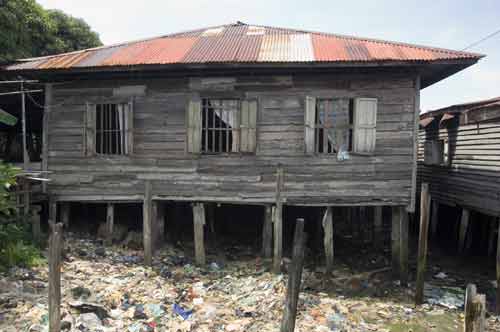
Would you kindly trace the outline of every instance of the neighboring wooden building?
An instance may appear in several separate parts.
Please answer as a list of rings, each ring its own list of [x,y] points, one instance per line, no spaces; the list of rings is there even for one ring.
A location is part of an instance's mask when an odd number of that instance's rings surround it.
[[[419,170],[419,179],[430,184],[433,209],[431,224],[432,233],[436,233],[439,207],[440,203],[463,209],[458,237],[459,241],[459,251],[464,249],[469,219],[471,212],[481,213],[490,217],[492,229],[496,230],[496,220],[500,215],[500,97],[491,99],[451,106],[425,113],[420,116]],[[493,230],[490,234],[490,242],[495,240]]]
[[[24,60],[5,68],[3,74],[20,75],[46,82],[44,126],[43,169],[53,172],[47,190],[56,202],[144,202],[144,232],[146,247],[154,228],[155,206],[166,201],[194,202],[195,237],[203,239],[204,208],[202,203],[227,203],[275,206],[274,223],[274,255],[277,262],[281,255],[281,212],[283,205],[330,207],[337,206],[392,206],[404,220],[402,209],[413,211],[415,199],[417,140],[420,90],[477,62],[482,57],[477,54],[390,42],[238,23],[170,35],[152,39],[41,58]],[[67,219],[67,209],[63,203],[62,216]]]

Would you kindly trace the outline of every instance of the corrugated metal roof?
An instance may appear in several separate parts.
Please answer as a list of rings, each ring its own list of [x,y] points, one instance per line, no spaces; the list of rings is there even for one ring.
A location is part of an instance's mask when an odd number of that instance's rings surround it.
[[[434,110],[421,114],[420,117],[422,119],[447,114],[455,114],[467,112],[477,110],[495,107],[500,105],[500,97],[496,97],[494,98],[486,99],[477,101],[453,105]]]
[[[27,70],[117,66],[127,66],[151,64],[265,63],[327,63],[350,62],[415,61],[429,62],[443,60],[476,60],[483,56],[473,53],[370,39],[366,39],[332,34],[262,26],[247,25],[239,22],[238,23],[178,33],[145,40],[114,45],[40,58],[20,60],[15,64],[7,66],[6,70]]]

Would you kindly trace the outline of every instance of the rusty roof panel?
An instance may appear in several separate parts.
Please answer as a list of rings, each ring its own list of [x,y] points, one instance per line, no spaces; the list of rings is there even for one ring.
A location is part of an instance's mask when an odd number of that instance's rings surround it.
[[[19,60],[14,64],[4,68],[8,70],[51,69],[70,68],[143,65],[148,64],[241,63],[305,62],[303,63],[340,62],[417,61],[430,62],[440,60],[478,60],[482,55],[423,46],[315,32],[264,26],[248,25],[239,23],[181,32],[160,37],[79,51],[47,57]]]

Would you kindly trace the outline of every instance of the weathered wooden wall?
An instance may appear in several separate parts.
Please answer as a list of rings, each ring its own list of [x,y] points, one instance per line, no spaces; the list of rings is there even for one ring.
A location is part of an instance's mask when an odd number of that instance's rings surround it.
[[[500,121],[485,123],[459,124],[458,119],[451,121],[445,126],[437,127],[438,120],[419,132],[419,143],[418,174],[419,182],[429,182],[432,199],[448,205],[455,205],[495,216],[500,216]],[[449,166],[431,165],[424,164],[424,141],[434,139],[448,139],[450,143],[451,162]]]
[[[144,193],[144,180],[153,179],[153,199],[264,203],[274,202],[275,174],[278,163],[282,164],[286,173],[283,196],[288,204],[321,205],[407,205],[411,202],[414,143],[415,101],[419,94],[415,78],[404,75],[354,75],[348,76],[244,76],[219,79],[187,78],[114,81],[85,81],[54,85],[51,108],[48,117],[48,169],[53,172],[48,191],[60,200],[141,200]],[[373,155],[352,155],[350,160],[338,162],[335,156],[314,156],[305,154],[304,139],[304,104],[306,95],[321,97],[378,97],[377,133],[376,150]],[[258,99],[257,151],[255,155],[193,155],[186,152],[186,106],[189,98],[196,96],[232,96]],[[130,156],[102,157],[86,157],[84,149],[85,121],[85,102],[111,102],[114,88],[125,85],[146,85],[146,95],[135,97],[134,116],[134,154]]]

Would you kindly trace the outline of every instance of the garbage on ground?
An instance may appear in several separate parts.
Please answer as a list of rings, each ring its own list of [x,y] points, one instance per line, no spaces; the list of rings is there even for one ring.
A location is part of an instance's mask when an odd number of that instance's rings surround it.
[[[445,307],[449,309],[458,309],[463,308],[465,299],[465,292],[463,289],[456,287],[439,287],[433,286],[429,284],[424,284],[424,296],[427,300],[428,303]]]

